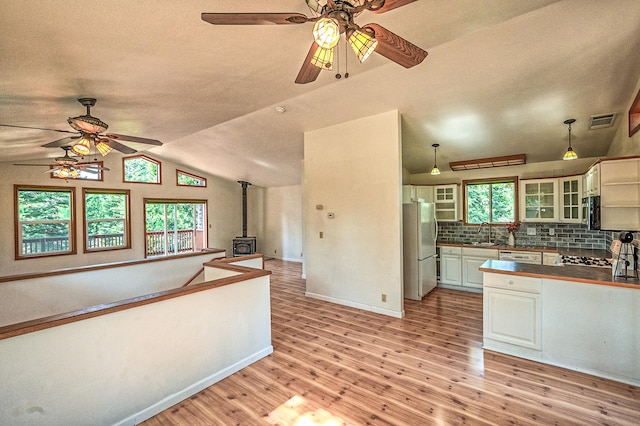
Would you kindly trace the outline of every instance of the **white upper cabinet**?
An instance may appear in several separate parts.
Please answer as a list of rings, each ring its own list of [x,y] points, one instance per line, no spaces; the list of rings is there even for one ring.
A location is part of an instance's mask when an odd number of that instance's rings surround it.
[[[433,187],[434,200],[436,207],[436,217],[438,221],[458,221],[458,185],[454,184],[450,185],[438,185]]]
[[[520,181],[519,196],[520,200],[520,220],[524,222],[557,222],[559,217],[558,210],[558,179],[530,179]]]
[[[635,231],[640,230],[640,158],[602,161],[600,165],[600,180],[601,230],[620,230]]]
[[[570,223],[581,223],[582,219],[582,210],[581,206],[582,192],[582,175],[577,175],[575,176],[566,177],[558,179],[560,205],[559,212],[559,217],[561,222]]]
[[[426,202],[434,202],[434,187],[430,185],[428,186],[422,185],[418,185],[420,186],[416,186],[416,194],[417,198],[424,200]]]
[[[591,167],[585,174],[585,185],[584,192],[585,196],[595,196],[600,195],[600,162]]]

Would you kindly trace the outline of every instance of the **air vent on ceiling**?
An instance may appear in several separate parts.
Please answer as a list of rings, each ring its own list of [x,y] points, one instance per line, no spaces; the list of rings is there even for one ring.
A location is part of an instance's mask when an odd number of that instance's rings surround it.
[[[616,113],[612,113],[610,114],[604,114],[591,116],[590,124],[589,129],[598,129],[605,128],[613,126],[613,123],[615,119]]]

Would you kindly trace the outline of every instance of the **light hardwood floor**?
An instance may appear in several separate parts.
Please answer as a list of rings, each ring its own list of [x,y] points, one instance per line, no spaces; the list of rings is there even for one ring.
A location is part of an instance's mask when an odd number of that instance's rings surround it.
[[[482,345],[482,295],[438,288],[421,302],[405,300],[406,318],[397,319],[305,297],[300,263],[267,260],[264,268],[272,270],[272,337],[274,353],[150,419],[143,425],[342,425],[505,425],[509,424],[536,425],[640,425],[640,388],[483,350]]]

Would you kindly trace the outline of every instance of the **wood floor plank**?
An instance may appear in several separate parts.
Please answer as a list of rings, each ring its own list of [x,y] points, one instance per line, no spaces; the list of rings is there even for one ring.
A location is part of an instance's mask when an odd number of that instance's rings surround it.
[[[290,425],[296,417],[310,424],[363,425],[500,425],[504,424],[525,425],[551,424],[568,425],[640,425],[640,388],[564,369],[482,350],[482,295],[438,288],[422,301],[405,301],[405,318],[399,319],[305,297],[305,285],[299,263],[267,259],[264,267],[272,271],[271,281],[272,337],[274,353],[148,420],[144,425]]]

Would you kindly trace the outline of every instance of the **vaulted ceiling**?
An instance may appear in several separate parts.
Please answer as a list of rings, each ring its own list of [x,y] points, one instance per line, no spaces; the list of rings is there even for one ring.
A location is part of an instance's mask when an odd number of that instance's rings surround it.
[[[224,178],[249,181],[262,187],[301,184],[304,132],[393,109],[402,113],[403,166],[412,173],[428,172],[433,164],[432,143],[439,143],[438,164],[445,171],[449,161],[525,153],[529,162],[559,160],[567,144],[566,118],[574,118],[572,145],[581,157],[605,156],[617,127],[626,125],[626,107],[640,76],[640,3],[636,0],[587,1],[583,0],[419,0],[381,15],[365,11],[355,19],[358,24],[376,22],[430,52],[423,63],[408,70],[376,54],[361,65],[350,50],[342,49],[339,70],[323,71],[315,82],[303,85],[293,83],[312,41],[312,25],[214,26],[200,20],[201,12],[297,12],[310,15],[304,0],[205,1],[145,0],[127,1],[69,0],[19,0],[0,3],[0,123],[69,130],[66,118],[86,113],[76,99],[86,96],[99,99],[91,114],[109,124],[109,131],[162,140],[164,146],[150,149],[148,153]],[[0,127],[0,163],[59,156],[61,152],[40,146],[62,137],[56,132]],[[612,128],[588,130],[590,116],[617,112]],[[276,112],[277,105],[285,108],[285,113]],[[335,79],[336,72],[350,76]]]

